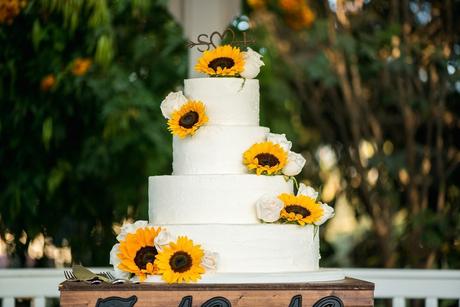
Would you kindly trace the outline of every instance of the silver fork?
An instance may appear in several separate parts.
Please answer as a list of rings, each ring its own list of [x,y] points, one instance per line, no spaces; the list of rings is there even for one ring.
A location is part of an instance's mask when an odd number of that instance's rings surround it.
[[[131,281],[127,279],[117,278],[110,272],[102,272],[101,274],[105,276],[109,279],[112,284],[119,284],[130,283]]]
[[[116,279],[112,273],[110,272],[101,272],[97,275],[101,275],[109,279],[110,280],[112,280]]]
[[[64,271],[64,275],[66,279],[66,280],[71,281],[76,281],[78,280],[75,276],[71,271]]]
[[[111,272],[102,272],[95,275],[101,275],[105,277],[113,284],[121,284],[130,282],[129,280],[125,279],[116,278]],[[72,271],[64,271],[64,273],[66,280],[71,281],[79,281],[78,277],[77,279],[76,277]],[[89,281],[84,281],[84,282],[92,284],[100,284],[101,282],[100,280],[96,279]]]

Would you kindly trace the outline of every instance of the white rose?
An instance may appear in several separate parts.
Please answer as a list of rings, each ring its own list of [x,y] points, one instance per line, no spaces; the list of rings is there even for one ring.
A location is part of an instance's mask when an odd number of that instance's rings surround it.
[[[323,210],[323,214],[321,218],[317,221],[313,223],[318,226],[322,224],[326,221],[334,216],[334,209],[326,204],[320,202],[320,205]]]
[[[163,246],[169,244],[172,240],[171,234],[165,229],[161,229],[160,233],[155,237],[154,241],[154,245],[157,250],[157,251],[161,251],[163,248]]]
[[[257,64],[253,62],[246,62],[244,66],[244,68],[243,72],[240,73],[241,77],[248,79],[253,79],[259,74],[260,70],[260,65]]]
[[[247,47],[247,51],[245,52],[241,52],[243,53],[243,57],[245,61],[252,61],[256,63],[260,66],[264,66],[264,62],[261,60],[262,56],[262,55],[252,49],[253,48]]]
[[[217,269],[218,261],[219,260],[218,253],[213,252],[205,250],[204,253],[201,264],[207,269],[213,271]]]
[[[318,196],[319,193],[316,191],[310,186],[306,186],[305,184],[301,183],[300,183],[297,195],[303,195],[311,198],[314,200],[316,200]]]
[[[248,46],[248,50],[246,52],[242,52],[244,60],[245,60],[245,64],[243,72],[240,75],[244,78],[248,79],[252,79],[254,78],[258,75],[260,71],[260,67],[264,65],[263,61],[261,59],[261,55],[250,48]]]
[[[114,274],[116,278],[128,279],[129,278],[131,274],[128,272],[123,271],[118,268],[118,267],[121,262],[119,258],[118,259],[119,247],[120,243],[116,243],[118,244],[115,244],[110,252],[110,264],[113,265],[114,269]]]
[[[286,152],[289,152],[292,146],[292,142],[287,140],[287,139],[285,134],[281,134],[269,133],[267,135],[267,141],[280,145]]]
[[[179,92],[173,92],[169,93],[167,97],[163,100],[160,106],[163,116],[168,119],[172,116],[173,112],[177,110],[184,104],[189,100],[183,95],[182,91],[177,91]]]
[[[142,228],[147,227],[148,223],[148,221],[138,220],[140,221],[136,221],[134,224],[130,223],[126,223],[121,227],[121,231],[119,235],[116,237],[119,242],[123,241],[125,239],[126,235],[130,233],[134,233],[140,228]]]
[[[305,158],[300,154],[293,152],[290,151],[288,154],[287,162],[282,171],[283,174],[287,176],[294,176],[300,173],[306,162]]]
[[[259,219],[269,223],[276,222],[280,217],[280,213],[284,206],[283,202],[275,196],[264,195],[256,201],[256,214]]]

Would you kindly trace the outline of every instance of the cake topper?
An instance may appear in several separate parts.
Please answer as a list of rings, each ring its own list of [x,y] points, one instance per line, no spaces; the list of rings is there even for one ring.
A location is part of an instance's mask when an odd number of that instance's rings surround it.
[[[197,50],[201,52],[210,50],[212,46],[212,48],[216,48],[217,46],[216,44],[218,39],[222,40],[228,37],[230,40],[229,45],[242,45],[245,47],[247,47],[249,43],[255,43],[255,40],[249,39],[246,32],[243,32],[243,36],[242,40],[237,40],[235,32],[232,29],[228,28],[221,33],[217,31],[215,31],[208,35],[204,33],[197,35],[197,42],[192,42],[194,41],[189,40],[186,47],[193,48],[197,46]],[[203,49],[199,46],[204,46]]]

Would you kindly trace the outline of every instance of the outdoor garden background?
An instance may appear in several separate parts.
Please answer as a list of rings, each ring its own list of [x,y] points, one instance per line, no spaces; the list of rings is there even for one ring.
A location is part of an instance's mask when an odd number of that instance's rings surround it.
[[[278,133],[285,132],[308,161],[300,179],[321,189],[322,199],[335,207],[337,216],[321,228],[322,267],[460,268],[460,1],[384,0],[327,1],[279,0],[249,0],[243,3],[243,14],[230,25],[239,33],[249,28],[249,35],[256,40],[252,47],[263,54],[265,65],[259,78],[261,83],[261,124]],[[167,1],[129,0],[0,0],[0,267],[41,267],[68,266],[75,262],[90,266],[108,266],[109,251],[115,242],[115,234],[124,220],[147,219],[147,176],[171,173],[171,138],[158,106],[168,92],[180,88],[187,75],[187,47],[182,28],[167,11]]]

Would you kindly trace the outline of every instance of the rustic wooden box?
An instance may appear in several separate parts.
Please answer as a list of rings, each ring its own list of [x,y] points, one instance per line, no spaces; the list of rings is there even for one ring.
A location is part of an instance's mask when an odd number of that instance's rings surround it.
[[[61,306],[145,306],[154,307],[159,306],[190,307],[194,306],[213,307],[245,306],[250,307],[267,306],[300,307],[312,306],[317,307],[364,306],[373,306],[373,299],[374,283],[349,278],[340,281],[307,283],[279,284],[175,284],[171,285],[163,284],[127,284],[115,285],[107,284],[91,285],[80,282],[64,282],[59,286]]]

